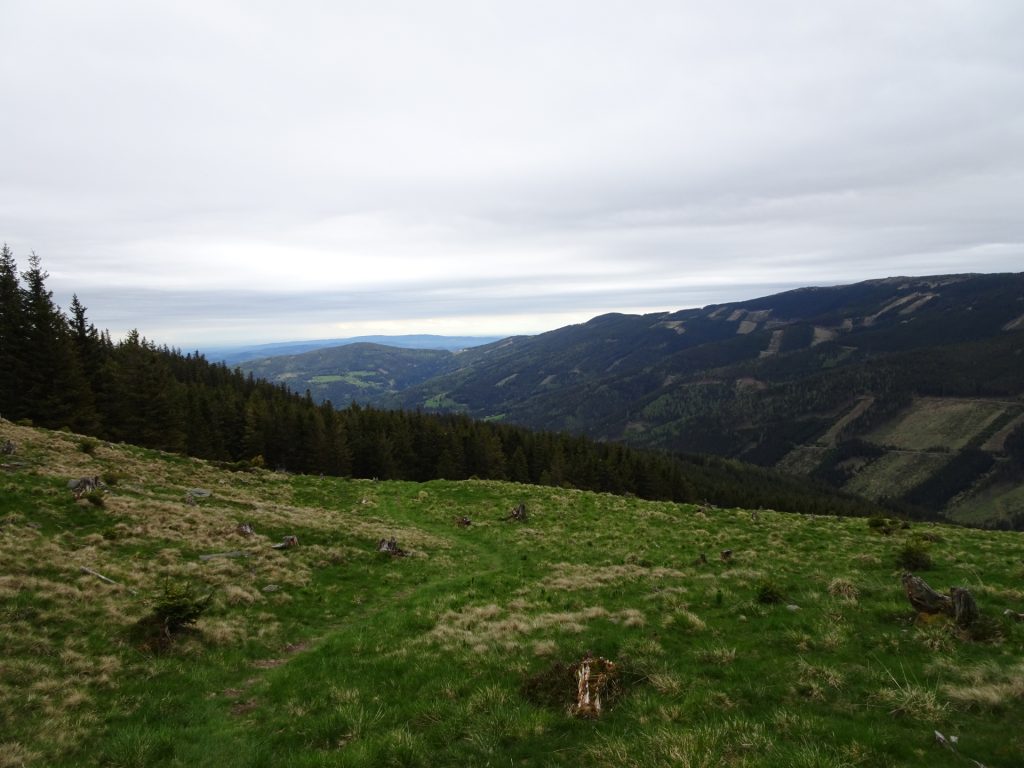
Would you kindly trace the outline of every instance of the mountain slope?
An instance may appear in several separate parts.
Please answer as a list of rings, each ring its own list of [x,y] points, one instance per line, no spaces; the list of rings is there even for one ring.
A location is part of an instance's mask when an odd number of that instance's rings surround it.
[[[82,437],[0,423],[0,443],[12,439],[19,451],[3,459],[0,505],[0,713],[3,765],[56,768],[75,766],[454,766],[511,763],[529,766],[670,766],[891,765],[951,768],[971,759],[996,768],[1017,765],[1024,748],[1021,732],[1024,625],[1002,614],[1022,612],[1019,584],[1024,542],[1019,535],[924,524],[890,530],[858,520],[669,503],[491,481],[417,483],[323,478],[264,471],[224,472],[203,461],[104,442],[82,451]],[[927,547],[934,564],[926,579],[938,589],[965,582],[978,600],[984,621],[968,633],[942,618],[917,618],[901,589],[896,558],[910,544]],[[579,683],[567,670],[588,652],[616,663],[620,684],[598,720],[570,716]],[[176,632],[154,648],[139,630],[160,600],[185,585],[211,600],[192,631]],[[68,478],[105,476],[111,487],[95,502],[73,499]],[[411,556],[397,558],[376,552],[379,540],[393,537]],[[935,731],[959,738],[957,754],[936,742]],[[502,519],[519,503],[529,512],[526,524]],[[270,545],[295,535],[299,545],[278,551]]]
[[[272,357],[296,355],[306,352],[358,343],[377,344],[404,349],[419,349],[456,351],[497,341],[498,337],[446,336],[427,334],[414,334],[410,335],[390,336],[380,335],[301,341],[279,342],[252,346],[203,348],[203,352],[207,358],[215,362],[222,361],[231,366]]]
[[[612,314],[536,336],[514,337],[462,352],[430,372],[423,369],[400,383],[370,378],[362,361],[337,361],[330,371],[347,388],[337,394],[380,405],[465,413],[476,418],[507,421],[536,429],[569,431],[594,438],[671,451],[711,453],[813,476],[877,499],[887,498],[932,513],[942,512],[972,523],[1024,524],[1024,475],[994,438],[1015,422],[1024,399],[1024,274],[984,275],[963,274],[919,278],[898,277],[827,288],[805,288],[747,301],[643,316]],[[966,400],[939,408],[935,414],[958,408],[981,418],[968,441],[951,435],[930,444],[890,449],[879,429],[931,415],[930,398]],[[299,391],[313,380],[310,367],[298,371]],[[971,410],[969,400],[991,399],[990,407]],[[359,371],[372,386],[358,386],[348,376]],[[960,481],[942,485],[937,478],[952,472]],[[872,447],[845,446],[856,439]],[[989,458],[966,453],[978,449]]]

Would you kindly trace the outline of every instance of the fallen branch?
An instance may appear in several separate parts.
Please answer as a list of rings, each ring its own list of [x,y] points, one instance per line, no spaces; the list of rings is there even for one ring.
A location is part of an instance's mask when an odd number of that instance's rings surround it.
[[[252,553],[246,551],[237,550],[225,552],[206,554],[198,556],[200,560],[207,561],[213,559],[222,557],[229,558],[244,557],[251,556]]]
[[[111,579],[85,566],[80,566],[80,572],[89,575],[91,575],[105,582],[115,586],[124,586],[132,595],[137,594],[135,590]]]

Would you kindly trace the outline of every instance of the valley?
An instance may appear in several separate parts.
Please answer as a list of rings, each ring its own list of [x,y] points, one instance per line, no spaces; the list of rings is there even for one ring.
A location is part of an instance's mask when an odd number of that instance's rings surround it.
[[[532,337],[515,337],[432,360],[433,369],[400,350],[322,351],[323,359],[275,358],[252,371],[321,397],[330,385],[339,396],[374,405],[459,413],[541,429],[561,430],[656,450],[715,454],[820,479],[847,490],[891,503],[905,514],[945,516],[973,524],[1024,527],[1014,499],[1024,483],[1024,460],[1013,447],[1024,433],[1024,337],[1018,322],[1024,297],[1024,275],[968,275],[878,279],[847,286],[802,289],[754,300],[653,315],[608,315]],[[932,487],[951,465],[962,482],[940,488]],[[860,443],[868,444],[870,456],[856,456]],[[341,377],[321,386],[316,376]]]

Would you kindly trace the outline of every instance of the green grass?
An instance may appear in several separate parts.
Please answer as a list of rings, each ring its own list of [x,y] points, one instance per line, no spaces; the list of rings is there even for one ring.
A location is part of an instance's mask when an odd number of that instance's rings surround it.
[[[462,409],[464,406],[448,396],[448,393],[440,393],[425,400],[424,407],[432,409]]]
[[[375,382],[365,380],[370,379],[380,378],[381,374],[374,371],[352,371],[342,374],[328,374],[312,376],[309,380],[311,384],[322,384],[343,382],[361,388],[368,388],[376,386]]]
[[[399,483],[219,471],[203,463],[122,446],[99,445],[91,455],[77,450],[74,437],[0,423],[0,439],[14,438],[28,467],[0,475],[0,766],[681,766],[960,766],[966,761],[934,744],[933,730],[960,737],[960,753],[994,768],[1020,764],[1024,741],[1018,725],[1024,715],[1024,625],[1003,620],[1002,610],[1024,611],[1024,535],[924,525],[882,536],[861,520],[699,507],[489,481]],[[900,587],[895,557],[908,540],[931,533],[929,581],[937,589],[967,585],[996,626],[998,642],[971,642],[944,623],[917,623]],[[523,695],[524,682],[558,664],[577,662],[588,651],[621,664],[631,684],[599,721],[569,716],[572,690],[561,706],[546,706]],[[166,579],[188,580],[214,600],[193,634],[184,633],[166,652],[152,655],[133,646],[130,631]],[[70,497],[67,478],[108,471],[123,474],[101,509]],[[393,558],[374,552],[377,539],[394,536],[411,557]],[[214,495],[191,508],[182,501],[187,487],[211,488]],[[501,520],[519,502],[527,505],[528,523]],[[199,560],[199,554],[244,550],[250,557]],[[269,544],[297,534],[300,546],[280,552]],[[245,538],[233,530],[239,521],[253,522],[257,536]],[[78,570],[82,564],[119,582],[112,586]],[[783,602],[764,601],[766,584]],[[463,529],[453,519],[464,514],[474,523]]]

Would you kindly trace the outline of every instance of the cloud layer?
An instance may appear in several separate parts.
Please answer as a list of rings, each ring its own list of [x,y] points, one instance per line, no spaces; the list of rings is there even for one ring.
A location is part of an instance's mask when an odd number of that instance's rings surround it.
[[[153,338],[175,344],[387,332],[528,333],[608,311],[668,309],[739,298],[799,284],[826,284],[896,274],[1019,270],[1024,260],[1024,45],[1024,6],[1014,0],[896,4],[876,2],[571,2],[180,3],[168,4],[9,1],[0,12],[2,26],[0,234],[21,256],[34,248],[43,258],[59,298],[77,290],[97,323],[117,331],[136,326]]]

